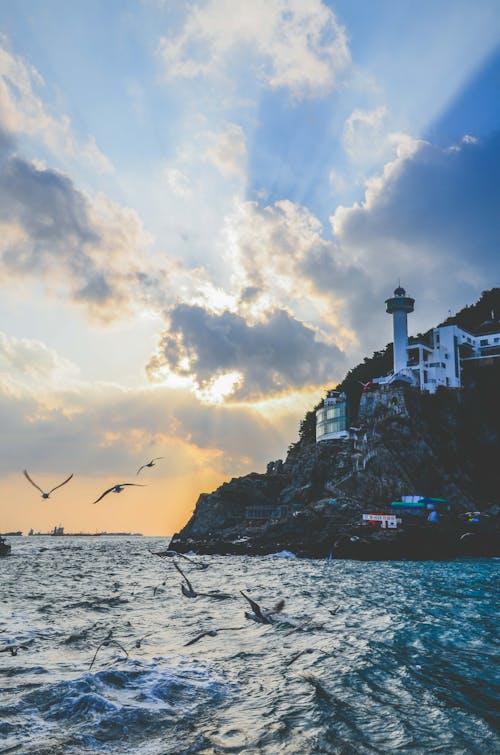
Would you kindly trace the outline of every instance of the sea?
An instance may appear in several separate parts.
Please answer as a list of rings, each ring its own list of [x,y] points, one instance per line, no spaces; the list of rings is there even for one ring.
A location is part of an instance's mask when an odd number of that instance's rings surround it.
[[[298,559],[286,552],[263,557],[195,556],[178,562],[196,593],[208,593],[190,599],[181,593],[181,577],[171,558],[153,555],[169,545],[165,538],[103,537],[11,537],[12,554],[0,562],[0,752],[45,755],[96,753],[145,755],[243,753],[247,754],[368,753],[500,753],[497,704],[500,695],[494,666],[498,655],[498,559],[444,561],[368,562]],[[241,590],[267,611],[284,599],[283,611],[271,615],[272,624],[260,624],[244,617],[250,607]],[[226,599],[209,597],[211,590],[229,594]],[[187,645],[197,634],[219,630]],[[21,646],[15,656],[5,649],[12,645]]]

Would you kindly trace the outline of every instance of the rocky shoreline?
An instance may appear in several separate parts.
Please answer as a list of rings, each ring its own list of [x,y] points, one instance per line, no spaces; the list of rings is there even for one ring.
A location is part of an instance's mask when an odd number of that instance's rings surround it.
[[[193,538],[176,535],[171,539],[169,549],[182,553],[194,552],[206,555],[243,555],[260,556],[286,551],[302,558],[324,558],[370,560],[436,560],[471,557],[487,557],[500,556],[498,529],[499,525],[499,513],[488,514],[488,524],[475,528],[458,521],[436,526],[431,524],[409,525],[394,531],[362,527],[355,523],[342,525],[335,519],[316,512],[306,522],[302,519],[297,521],[295,531],[278,523],[261,528],[247,528],[243,532],[226,532],[220,536],[213,533]]]

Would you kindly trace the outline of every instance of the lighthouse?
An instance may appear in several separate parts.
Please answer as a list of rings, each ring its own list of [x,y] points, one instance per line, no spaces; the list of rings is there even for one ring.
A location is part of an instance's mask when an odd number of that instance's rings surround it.
[[[393,315],[393,347],[394,363],[393,370],[395,374],[407,368],[408,357],[407,352],[408,341],[407,314],[414,311],[414,299],[406,296],[406,290],[399,285],[394,292],[394,296],[386,300],[386,312]]]

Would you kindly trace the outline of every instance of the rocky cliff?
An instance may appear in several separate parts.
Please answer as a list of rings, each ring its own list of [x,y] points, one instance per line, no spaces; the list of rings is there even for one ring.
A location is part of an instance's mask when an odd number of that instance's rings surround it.
[[[315,412],[308,412],[300,426],[299,441],[291,445],[285,461],[270,462],[265,474],[254,473],[223,484],[213,493],[200,495],[190,522],[172,539],[170,548],[182,551],[194,550],[207,553],[245,553],[258,554],[289,550],[301,556],[382,558],[437,557],[463,554],[488,555],[498,552],[500,498],[500,360],[487,360],[463,374],[464,388],[459,390],[441,388],[435,395],[424,394],[404,383],[376,387],[361,394],[359,380],[386,372],[391,354],[388,348],[352,370],[341,385],[348,394],[356,429],[348,440],[315,441]],[[386,510],[401,495],[420,495],[450,500],[454,512],[437,525],[405,521],[398,531],[372,531],[360,526],[362,512]],[[477,305],[463,310],[469,327],[500,303],[500,288],[484,293]],[[469,511],[483,511],[480,523],[471,524],[463,514]],[[461,312],[454,319],[461,325]]]

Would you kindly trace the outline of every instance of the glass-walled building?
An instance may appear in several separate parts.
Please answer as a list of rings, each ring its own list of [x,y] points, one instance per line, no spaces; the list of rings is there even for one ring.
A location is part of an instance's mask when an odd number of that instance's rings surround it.
[[[345,393],[333,390],[330,390],[324,402],[324,406],[316,411],[316,441],[344,438],[348,437],[348,418],[347,399]]]

